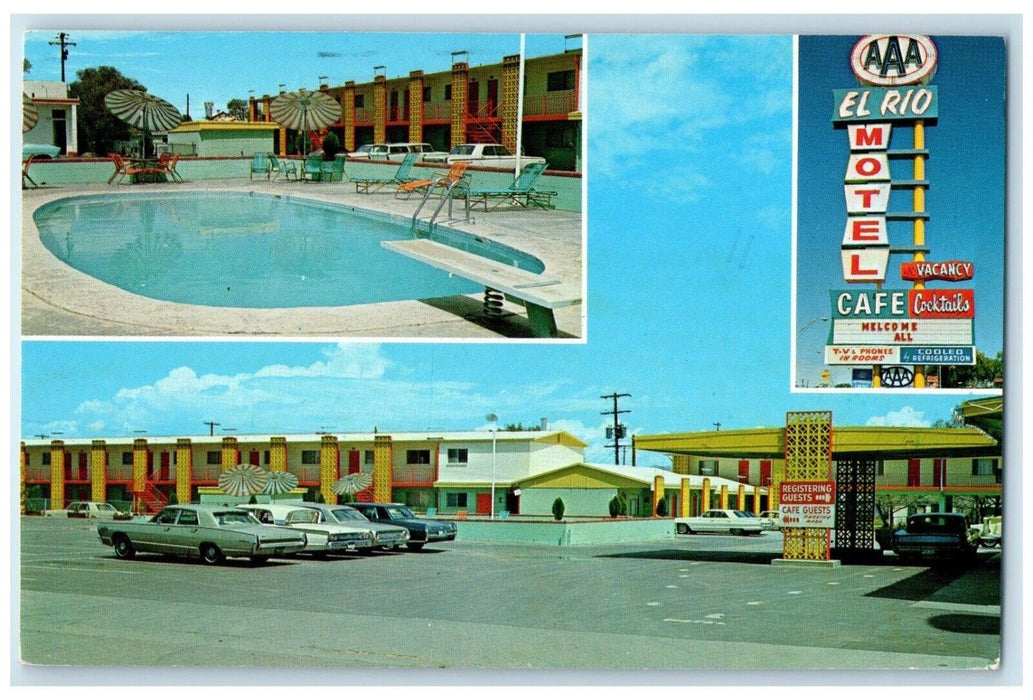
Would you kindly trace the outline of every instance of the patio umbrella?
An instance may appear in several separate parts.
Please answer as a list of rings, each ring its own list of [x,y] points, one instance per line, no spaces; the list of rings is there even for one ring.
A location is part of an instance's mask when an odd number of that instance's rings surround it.
[[[294,130],[305,132],[322,129],[335,123],[340,119],[342,112],[340,104],[330,95],[321,91],[311,92],[301,89],[296,92],[284,93],[275,98],[270,105],[270,113],[273,119],[283,127]]]
[[[180,124],[182,117],[177,108],[170,103],[160,98],[139,90],[119,89],[107,94],[104,101],[108,110],[123,121],[144,131],[143,155],[146,156],[146,137],[152,131],[166,131],[174,128]]]
[[[289,492],[297,486],[298,482],[298,477],[290,472],[284,471],[269,471],[267,474],[267,481],[262,493],[266,495],[277,495]]]
[[[338,495],[349,494],[353,495],[366,489],[373,483],[373,478],[371,474],[360,472],[347,474],[338,479],[332,486],[333,491]]]
[[[219,488],[228,495],[240,497],[255,495],[263,492],[268,480],[268,473],[259,467],[247,464],[240,464],[227,469],[220,474],[218,481]]]
[[[38,110],[33,100],[30,96],[23,92],[23,125],[22,132],[24,133],[32,129],[38,121]]]

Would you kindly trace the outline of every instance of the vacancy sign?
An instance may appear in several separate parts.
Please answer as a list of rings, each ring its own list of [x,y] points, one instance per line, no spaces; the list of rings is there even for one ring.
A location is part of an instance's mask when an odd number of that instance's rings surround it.
[[[780,486],[779,509],[783,527],[808,528],[822,528],[831,529],[835,527],[835,483],[831,481],[804,481],[802,482],[782,482]]]

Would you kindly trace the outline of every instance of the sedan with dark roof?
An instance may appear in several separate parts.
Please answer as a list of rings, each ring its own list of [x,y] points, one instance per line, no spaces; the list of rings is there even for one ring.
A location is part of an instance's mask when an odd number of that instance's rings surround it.
[[[455,522],[419,518],[406,505],[391,503],[372,503],[357,502],[348,504],[359,511],[371,521],[399,525],[408,529],[410,537],[407,547],[413,551],[420,551],[428,542],[452,541],[456,539],[457,529]]]

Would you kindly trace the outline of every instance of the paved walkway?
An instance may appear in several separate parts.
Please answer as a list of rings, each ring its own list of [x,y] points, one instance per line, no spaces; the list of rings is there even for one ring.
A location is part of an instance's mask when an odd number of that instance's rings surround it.
[[[277,309],[215,308],[155,300],[129,293],[78,271],[61,262],[43,246],[31,215],[39,206],[59,198],[86,194],[203,191],[249,191],[292,196],[382,212],[407,225],[419,200],[396,200],[388,188],[370,195],[357,194],[352,183],[310,183],[237,179],[145,185],[73,185],[22,191],[22,335],[27,336],[274,336],[378,338],[484,338],[531,337],[524,308],[506,302],[504,319],[490,322],[481,312],[481,294],[433,299],[337,307]],[[450,221],[449,227],[484,237],[535,255],[546,264],[544,275],[584,286],[582,217],[580,213],[499,207],[490,213],[472,212],[470,221]],[[556,319],[562,338],[582,338],[586,304],[556,310]]]

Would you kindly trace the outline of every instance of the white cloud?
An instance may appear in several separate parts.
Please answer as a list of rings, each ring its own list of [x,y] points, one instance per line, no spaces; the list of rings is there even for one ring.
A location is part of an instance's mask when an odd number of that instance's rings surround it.
[[[925,412],[916,410],[910,406],[906,406],[897,411],[891,411],[883,416],[871,416],[865,425],[875,427],[929,427],[933,422],[925,418]]]

